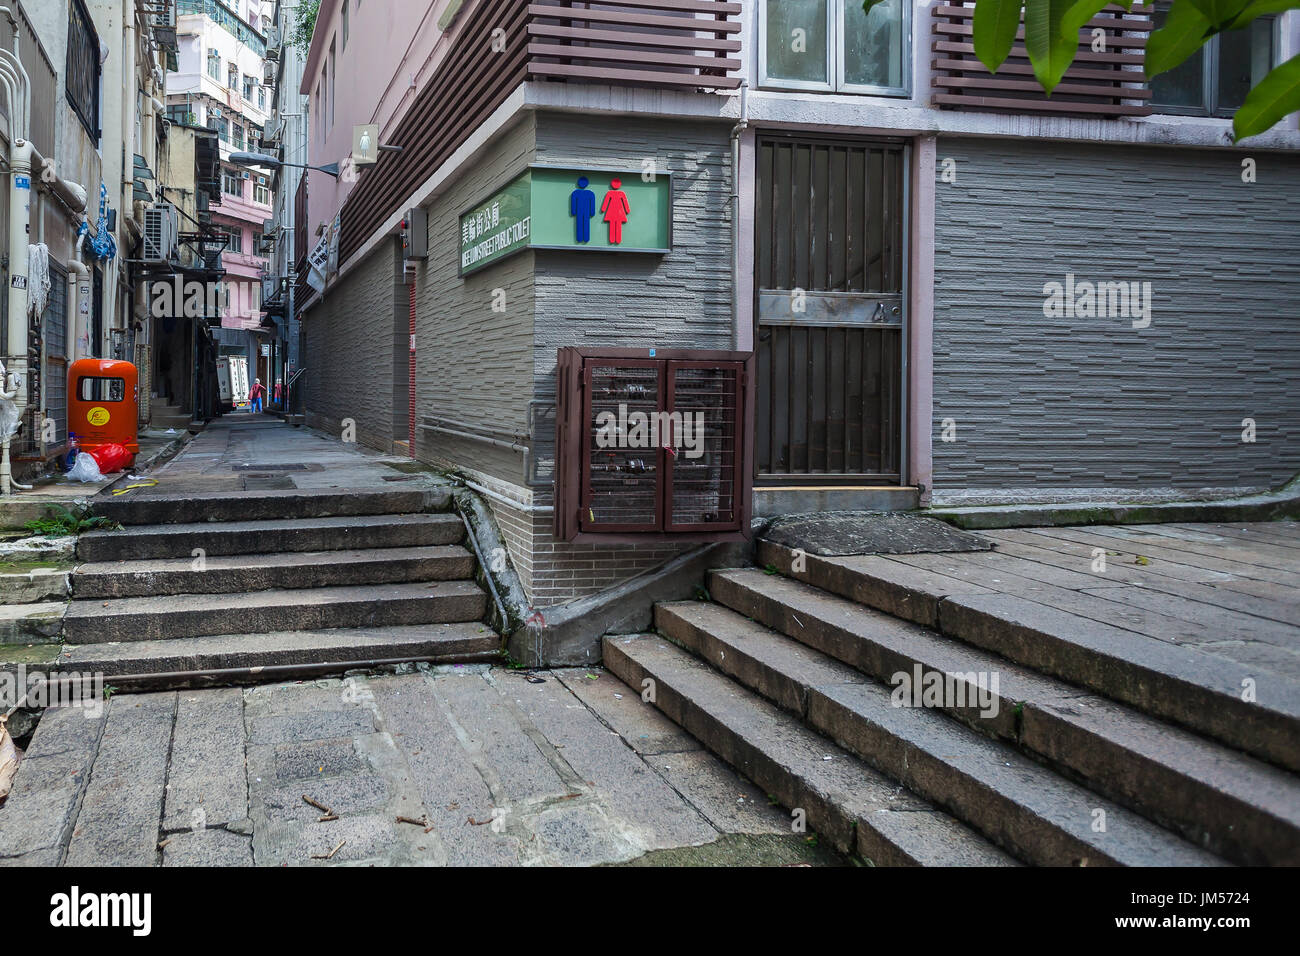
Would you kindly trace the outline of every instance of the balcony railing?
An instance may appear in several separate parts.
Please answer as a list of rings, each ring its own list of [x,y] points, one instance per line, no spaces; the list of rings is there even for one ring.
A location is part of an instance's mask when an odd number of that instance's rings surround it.
[[[932,8],[933,33],[931,66],[934,70],[932,103],[939,108],[1003,112],[1101,116],[1142,116],[1151,114],[1150,95],[1143,73],[1146,39],[1153,28],[1151,17],[1154,7],[1135,4],[1128,13],[1115,4],[1107,7],[1081,30],[1079,46],[1074,62],[1050,97],[1044,93],[1035,78],[1025,49],[1023,25],[1009,57],[994,76],[976,58],[972,41],[974,4],[939,4]]]
[[[465,13],[449,52],[387,140],[404,148],[400,156],[384,154],[377,165],[365,172],[342,209],[340,256],[345,261],[392,212],[423,182],[525,81],[616,84],[665,89],[710,91],[738,87],[739,79],[731,74],[740,68],[740,3],[723,0],[604,0],[589,4],[576,0],[481,0]]]

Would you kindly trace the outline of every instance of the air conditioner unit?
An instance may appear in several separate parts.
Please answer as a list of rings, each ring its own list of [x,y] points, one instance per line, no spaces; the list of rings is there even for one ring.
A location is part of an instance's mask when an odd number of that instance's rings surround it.
[[[267,31],[265,59],[271,61],[278,61],[280,57],[281,36],[278,28],[272,27]]]
[[[142,259],[148,262],[170,262],[176,259],[179,227],[179,218],[177,208],[172,204],[160,203],[148,207],[144,210],[143,247],[141,255]]]
[[[223,116],[223,112],[221,108],[217,107],[211,107],[209,111],[211,117],[220,120]]]
[[[245,180],[249,180],[251,178],[251,174],[246,170],[241,172],[241,179]]]
[[[277,72],[275,62],[269,59],[264,64],[263,80],[262,80],[264,86],[274,86]]]

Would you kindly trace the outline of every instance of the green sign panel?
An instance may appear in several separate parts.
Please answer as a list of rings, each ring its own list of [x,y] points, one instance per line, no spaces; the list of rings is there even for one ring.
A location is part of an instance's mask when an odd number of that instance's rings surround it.
[[[639,172],[532,166],[503,189],[461,215],[461,275],[472,273],[527,248],[618,252],[665,253],[671,249],[672,175],[646,176]]]

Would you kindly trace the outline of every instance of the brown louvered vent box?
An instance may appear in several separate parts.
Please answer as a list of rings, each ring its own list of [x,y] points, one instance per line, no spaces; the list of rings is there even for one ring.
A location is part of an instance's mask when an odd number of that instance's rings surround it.
[[[697,541],[736,540],[749,536],[752,485],[753,355],[748,352],[697,350],[568,348],[558,350],[554,537],[569,541],[590,537],[608,541]]]

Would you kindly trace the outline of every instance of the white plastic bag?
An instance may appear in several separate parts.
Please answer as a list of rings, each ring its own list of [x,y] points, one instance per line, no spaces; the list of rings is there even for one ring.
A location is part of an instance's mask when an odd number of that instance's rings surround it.
[[[69,470],[68,476],[71,480],[83,482],[91,482],[100,481],[104,478],[93,456],[85,452],[78,452],[73,468]]]

